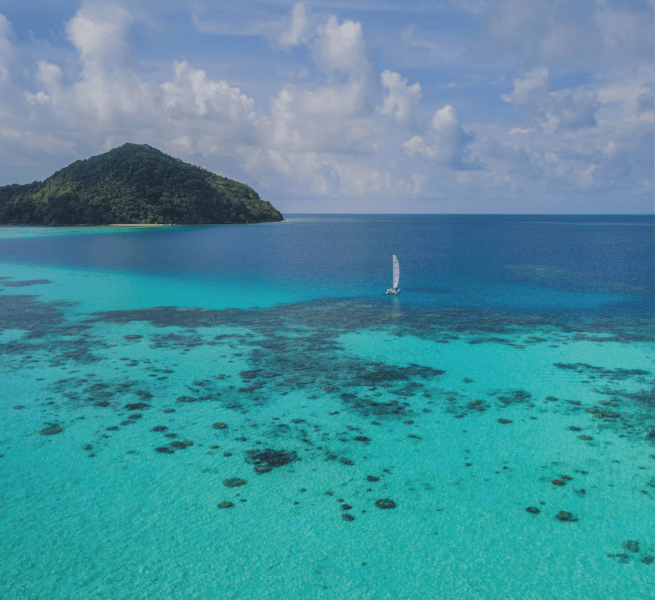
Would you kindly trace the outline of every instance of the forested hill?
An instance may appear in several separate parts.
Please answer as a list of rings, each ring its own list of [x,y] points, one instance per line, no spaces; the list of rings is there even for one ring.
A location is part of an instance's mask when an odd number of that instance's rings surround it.
[[[56,225],[153,224],[209,224],[266,222],[283,220],[282,214],[247,185],[225,178],[167,155],[150,146],[127,143],[106,153],[75,162],[41,182],[0,187],[0,224]]]

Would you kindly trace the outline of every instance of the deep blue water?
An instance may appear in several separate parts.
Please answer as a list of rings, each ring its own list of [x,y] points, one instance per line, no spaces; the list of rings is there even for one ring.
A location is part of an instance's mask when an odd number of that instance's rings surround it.
[[[114,272],[163,274],[210,280],[228,276],[256,280],[277,287],[315,284],[329,296],[376,296],[390,284],[390,256],[395,253],[400,259],[402,299],[403,303],[428,306],[493,307],[505,310],[610,311],[617,316],[652,317],[655,270],[653,216],[564,216],[372,215],[289,215],[287,223],[254,225],[246,228],[231,226],[160,228],[78,235],[60,235],[2,240],[0,247],[0,259],[11,262],[109,270]],[[595,294],[606,295],[602,301]]]

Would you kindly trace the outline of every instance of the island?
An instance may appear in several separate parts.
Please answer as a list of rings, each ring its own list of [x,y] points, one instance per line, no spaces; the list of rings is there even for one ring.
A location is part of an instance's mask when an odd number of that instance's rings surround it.
[[[111,225],[239,224],[283,221],[283,215],[248,185],[226,178],[168,155],[146,144],[127,143],[103,154],[75,162],[56,172],[44,181],[22,185],[14,184],[0,187],[0,224],[25,225]]]

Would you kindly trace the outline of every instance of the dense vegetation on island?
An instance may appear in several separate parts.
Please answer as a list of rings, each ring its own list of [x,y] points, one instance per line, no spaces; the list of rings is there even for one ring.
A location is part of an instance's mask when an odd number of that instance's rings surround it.
[[[213,224],[282,221],[283,215],[247,185],[225,178],[167,155],[149,146],[129,143],[103,154],[75,162],[55,173],[44,181],[21,185],[16,184],[0,187],[0,224],[39,225],[169,224]]]

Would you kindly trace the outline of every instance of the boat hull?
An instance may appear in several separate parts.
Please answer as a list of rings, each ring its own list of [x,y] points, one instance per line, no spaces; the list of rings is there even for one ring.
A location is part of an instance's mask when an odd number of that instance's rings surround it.
[[[397,295],[402,290],[398,289],[394,289],[390,288],[386,291],[386,294],[392,294]]]

